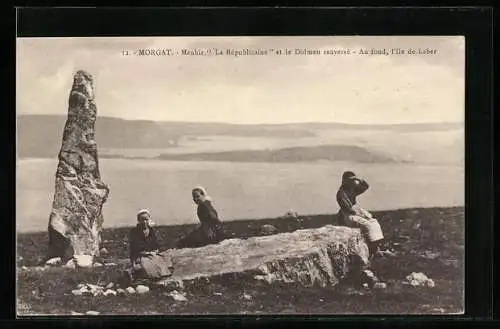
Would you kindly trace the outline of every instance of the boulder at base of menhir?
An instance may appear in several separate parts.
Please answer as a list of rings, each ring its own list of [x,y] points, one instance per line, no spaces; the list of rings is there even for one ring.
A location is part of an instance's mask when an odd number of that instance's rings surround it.
[[[283,233],[274,235],[254,237],[246,239],[233,239],[225,240],[220,243],[199,248],[176,249],[166,251],[172,258],[174,269],[172,276],[157,282],[162,285],[168,285],[172,281],[181,281],[188,283],[202,279],[225,276],[246,280],[251,279],[262,280],[269,283],[276,282],[293,282],[308,286],[317,284],[321,286],[334,285],[352,274],[357,275],[368,266],[368,248],[359,230],[346,227],[328,225],[322,228],[301,230],[290,233]]]
[[[76,255],[85,255],[94,256],[99,254],[99,243],[103,220],[102,213],[102,208],[108,196],[109,189],[101,180],[98,162],[97,147],[94,138],[97,111],[94,96],[93,80],[91,75],[83,71],[78,71],[75,75],[69,98],[69,106],[67,119],[64,129],[61,148],[58,157],[59,161],[56,173],[55,186],[55,192],[48,227],[49,235],[48,258],[61,257],[64,262]]]

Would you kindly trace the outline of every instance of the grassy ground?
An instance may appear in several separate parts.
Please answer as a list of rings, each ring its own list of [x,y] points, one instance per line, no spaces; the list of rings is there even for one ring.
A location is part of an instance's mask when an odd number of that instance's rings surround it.
[[[428,208],[374,212],[383,227],[389,246],[398,251],[398,258],[381,258],[374,261],[373,266],[380,278],[388,284],[387,289],[373,290],[353,287],[346,283],[326,288],[306,288],[288,284],[267,284],[251,281],[244,282],[221,279],[214,279],[208,284],[186,287],[187,302],[176,302],[160,288],[151,286],[150,293],[143,295],[115,296],[74,296],[69,293],[80,282],[100,284],[118,281],[120,267],[105,267],[89,269],[48,271],[26,270],[18,272],[18,313],[23,314],[67,314],[92,310],[105,314],[225,314],[229,313],[250,314],[368,314],[456,313],[463,311],[464,208]],[[320,227],[335,221],[332,216],[320,215],[316,216],[302,216],[299,221],[284,218],[227,222],[224,227],[231,236],[241,238],[258,235],[262,224],[272,224],[281,232],[289,232],[299,229]],[[36,265],[45,255],[48,238],[46,232],[18,235],[18,267]],[[127,236],[129,228],[104,229],[103,236],[103,245],[109,252],[104,260],[110,262],[122,258],[127,258]],[[161,244],[167,248],[173,246],[176,240],[190,230],[193,226],[182,225],[158,228]],[[410,287],[401,283],[410,272],[423,272],[437,283],[435,287]]]

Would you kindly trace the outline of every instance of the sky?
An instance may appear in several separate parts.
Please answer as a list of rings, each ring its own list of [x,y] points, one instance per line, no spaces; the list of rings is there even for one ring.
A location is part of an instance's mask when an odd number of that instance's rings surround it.
[[[16,97],[16,114],[67,114],[68,98],[74,73],[81,68],[93,75],[98,115],[132,119],[163,121],[224,122],[242,124],[314,122],[330,122],[374,124],[463,122],[465,93],[465,39],[460,36],[423,37],[397,36],[385,37],[353,36],[329,36],[323,37],[122,37],[78,38],[17,38]],[[270,53],[266,56],[122,56],[122,50],[155,49],[215,49],[265,49]],[[433,55],[360,55],[358,50],[371,48],[434,49],[438,52]],[[349,55],[276,55],[271,50],[290,48],[293,54],[295,49],[348,49],[357,53]]]

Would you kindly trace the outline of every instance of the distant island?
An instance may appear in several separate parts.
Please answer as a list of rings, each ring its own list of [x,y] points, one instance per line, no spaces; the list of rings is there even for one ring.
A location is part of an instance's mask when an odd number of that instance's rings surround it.
[[[238,162],[267,162],[271,163],[282,162],[288,163],[303,162],[328,161],[351,161],[367,163],[392,163],[397,161],[390,157],[383,155],[373,153],[361,147],[349,145],[323,145],[319,146],[299,147],[292,147],[273,150],[245,150],[204,153],[176,154],[163,154],[157,157],[162,160],[193,161],[215,161]]]
[[[98,117],[96,124],[96,134],[95,138],[100,149],[110,150],[99,156],[110,158],[141,158],[143,153],[133,150],[164,149],[183,146],[184,141],[202,141],[213,136],[283,139],[298,139],[315,137],[323,130],[341,131],[346,130],[418,132],[427,131],[441,131],[457,129],[463,129],[463,123],[445,123],[378,125],[331,123],[246,124],[213,123],[203,122],[176,122],[137,120],[128,120],[111,117]],[[266,150],[252,151],[248,150],[176,155],[161,154],[158,158],[162,159],[179,160],[202,159],[213,161],[266,161],[275,162],[328,160],[333,161],[348,160],[373,162],[390,161],[387,157],[372,154],[370,150],[348,145],[333,145],[302,148],[294,148],[270,151]],[[17,153],[19,158],[56,158],[59,151],[66,119],[66,115],[19,115],[17,119]],[[115,156],[113,150],[131,150],[127,155],[117,152]]]

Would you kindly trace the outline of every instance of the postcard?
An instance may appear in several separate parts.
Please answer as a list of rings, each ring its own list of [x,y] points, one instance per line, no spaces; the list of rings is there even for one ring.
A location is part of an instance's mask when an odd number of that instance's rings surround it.
[[[18,38],[16,75],[17,155],[16,165],[17,315],[53,315],[312,314],[462,314],[464,310],[464,184],[465,40],[463,36],[314,36],[185,37],[124,37]]]

